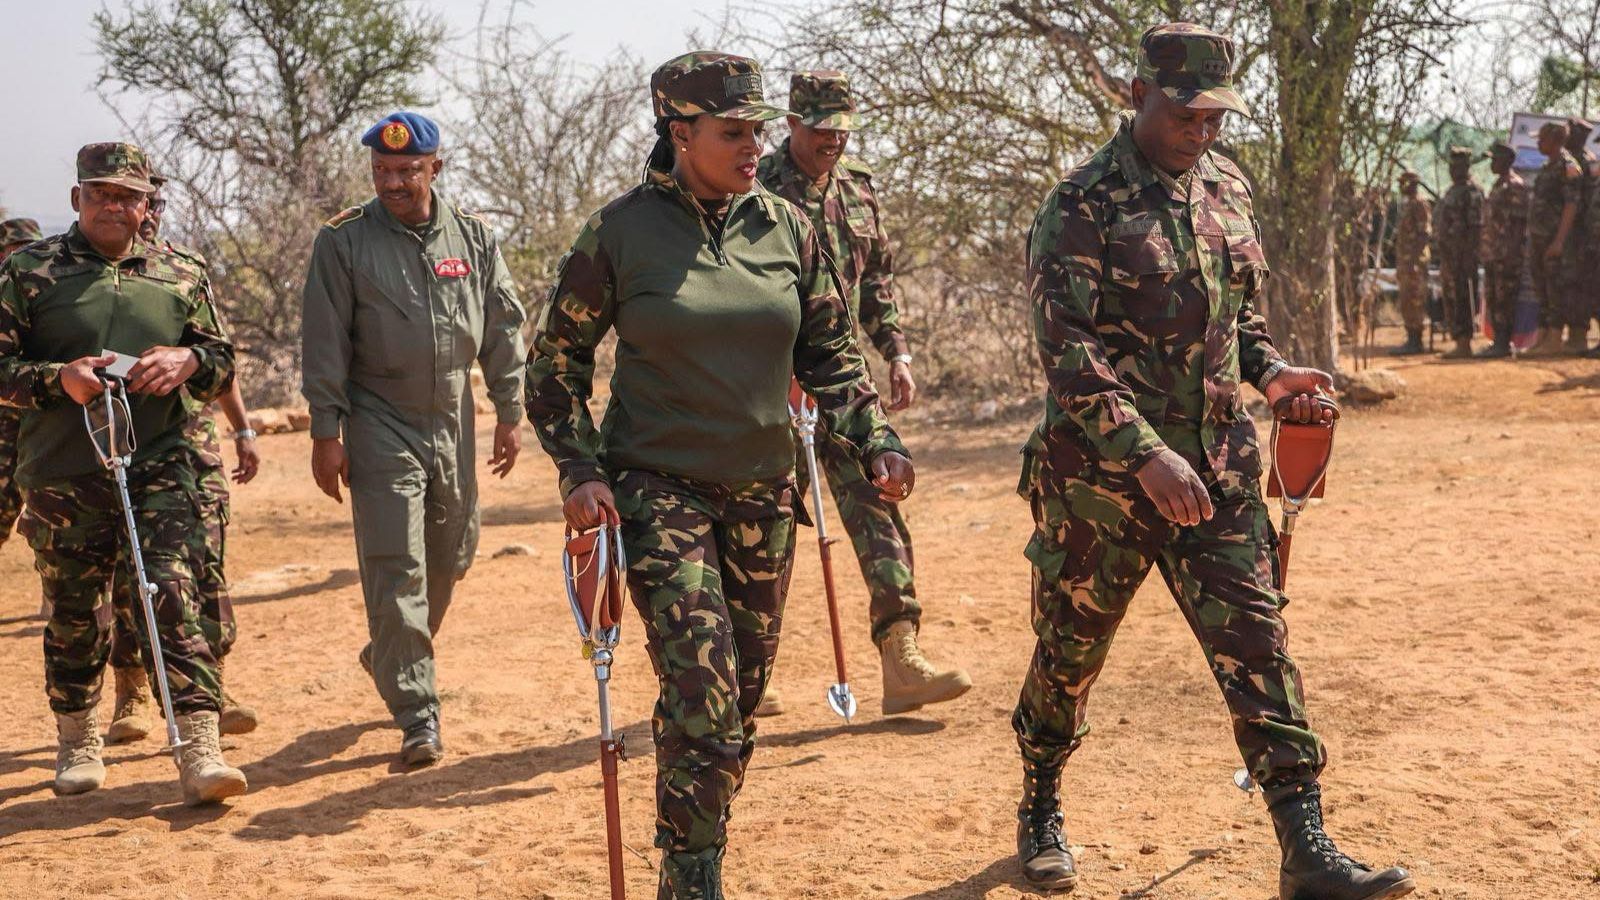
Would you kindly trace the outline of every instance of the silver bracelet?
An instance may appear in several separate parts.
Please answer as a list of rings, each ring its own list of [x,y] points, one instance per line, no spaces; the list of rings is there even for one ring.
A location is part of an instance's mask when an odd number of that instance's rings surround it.
[[[902,353],[891,358],[890,363],[903,363],[908,365],[912,363],[913,359],[912,355],[908,353]]]
[[[253,440],[257,438],[257,432],[251,428],[239,429],[234,433],[233,437],[235,441],[248,440]]]
[[[1256,383],[1257,388],[1263,393],[1265,393],[1267,386],[1285,369],[1289,367],[1286,361],[1279,359],[1272,363],[1266,370]]]

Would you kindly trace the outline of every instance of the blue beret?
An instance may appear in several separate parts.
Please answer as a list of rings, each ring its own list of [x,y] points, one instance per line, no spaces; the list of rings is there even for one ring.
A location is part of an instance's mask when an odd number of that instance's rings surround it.
[[[366,131],[361,140],[362,144],[384,154],[403,155],[423,155],[435,153],[440,146],[440,134],[438,126],[426,117],[414,112],[395,112],[381,120]]]

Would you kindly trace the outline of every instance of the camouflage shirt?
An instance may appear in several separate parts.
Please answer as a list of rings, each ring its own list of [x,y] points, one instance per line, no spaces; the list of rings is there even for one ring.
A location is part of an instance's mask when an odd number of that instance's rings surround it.
[[[1029,237],[1029,291],[1033,306],[1034,332],[1048,387],[1043,418],[1024,449],[1023,494],[1081,479],[1136,491],[1130,472],[1167,446],[1183,455],[1206,481],[1228,491],[1254,485],[1262,472],[1253,423],[1243,411],[1240,381],[1258,382],[1280,358],[1254,305],[1269,273],[1253,212],[1250,186],[1235,164],[1210,152],[1191,170],[1176,178],[1154,167],[1135,146],[1127,113],[1116,135],[1055,188],[1039,210]]]
[[[853,158],[843,157],[820,187],[793,162],[787,138],[777,151],[759,160],[759,179],[770,190],[797,206],[806,214],[834,262],[847,290],[852,314],[885,360],[910,352],[900,325],[894,292],[893,255],[883,223],[881,210],[871,185],[871,169]]]
[[[1478,184],[1470,178],[1465,184],[1453,184],[1435,207],[1435,240],[1441,262],[1446,260],[1474,262],[1481,241],[1484,195]]]
[[[0,268],[0,404],[23,409],[18,480],[27,488],[101,469],[85,432],[80,409],[61,388],[59,373],[66,363],[108,349],[135,356],[155,346],[184,346],[193,349],[200,365],[184,387],[196,400],[210,401],[227,389],[233,374],[233,346],[224,336],[211,301],[204,270],[188,258],[136,241],[129,255],[113,262],[97,253],[74,224],[70,230],[14,253]],[[181,444],[186,413],[177,392],[164,397],[133,396],[130,404],[139,445],[135,461],[150,458]]]
[[[1480,257],[1484,262],[1507,266],[1521,266],[1526,242],[1529,200],[1529,192],[1525,181],[1513,170],[1498,179],[1492,187],[1485,204]]]
[[[1530,252],[1541,254],[1557,233],[1564,208],[1569,203],[1579,208],[1582,200],[1583,174],[1577,160],[1563,148],[1548,159],[1539,172],[1534,182],[1529,210],[1528,228],[1531,240],[1544,245],[1531,247]]]
[[[582,482],[607,479],[634,468],[730,486],[790,476],[796,459],[786,403],[792,376],[816,399],[824,426],[864,469],[882,451],[906,452],[883,414],[856,342],[840,284],[809,223],[795,207],[761,188],[732,199],[715,221],[669,174],[652,169],[645,181],[592,216],[566,257],[529,352],[526,373],[527,414],[541,442],[560,470],[563,496]],[[598,433],[588,409],[598,343],[614,328],[618,338],[610,401]]]
[[[1426,267],[1432,235],[1431,212],[1429,201],[1418,195],[1409,197],[1402,196],[1400,213],[1394,236],[1397,268],[1419,270]]]

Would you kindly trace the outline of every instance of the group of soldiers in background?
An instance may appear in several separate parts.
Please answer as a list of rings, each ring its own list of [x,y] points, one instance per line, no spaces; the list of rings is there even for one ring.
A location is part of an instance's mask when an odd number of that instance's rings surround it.
[[[1600,160],[1587,147],[1593,126],[1583,119],[1543,124],[1538,134],[1538,147],[1547,159],[1530,186],[1515,169],[1516,150],[1503,140],[1493,143],[1486,155],[1497,178],[1486,195],[1469,173],[1475,154],[1465,147],[1452,147],[1449,154],[1450,187],[1433,207],[1419,192],[1419,176],[1409,170],[1400,176],[1401,201],[1395,233],[1396,272],[1406,340],[1394,355],[1423,354],[1424,312],[1429,293],[1427,272],[1430,253],[1438,263],[1443,322],[1455,344],[1443,357],[1454,359],[1471,357],[1480,268],[1482,272],[1482,309],[1494,343],[1476,354],[1480,359],[1512,356],[1517,300],[1526,278],[1538,303],[1538,333],[1525,352],[1531,355],[1569,354],[1600,358],[1600,346],[1590,350],[1587,340],[1591,320],[1600,319]]]

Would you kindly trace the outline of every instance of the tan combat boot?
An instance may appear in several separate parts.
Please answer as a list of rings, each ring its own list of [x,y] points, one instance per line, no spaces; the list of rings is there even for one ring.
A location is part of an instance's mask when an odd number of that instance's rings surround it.
[[[769,685],[762,697],[761,701],[754,712],[754,716],[760,718],[782,715],[786,710],[779,692],[774,686]]]
[[[228,693],[226,680],[224,676],[224,664],[222,659],[217,660],[221,711],[219,721],[220,734],[236,735],[252,732],[258,725],[258,716],[252,707],[240,704]]]
[[[106,735],[107,742],[115,744],[145,739],[154,727],[154,705],[146,673],[142,667],[136,666],[127,668],[117,667],[113,668],[115,691],[113,718]]]
[[[883,691],[882,710],[885,716],[914,711],[927,704],[952,700],[966,693],[973,686],[969,677],[963,670],[938,671],[927,660],[918,646],[916,625],[908,620],[892,624],[881,646],[883,674]]]
[[[219,801],[225,798],[245,793],[248,787],[244,773],[227,765],[221,754],[218,729],[218,713],[205,711],[177,717],[177,728],[183,745],[179,751],[178,767],[185,803],[192,806]]]
[[[80,794],[100,788],[104,783],[106,771],[100,755],[104,745],[99,734],[96,707],[72,714],[56,714],[58,734],[58,752],[53,790],[59,795]]]

